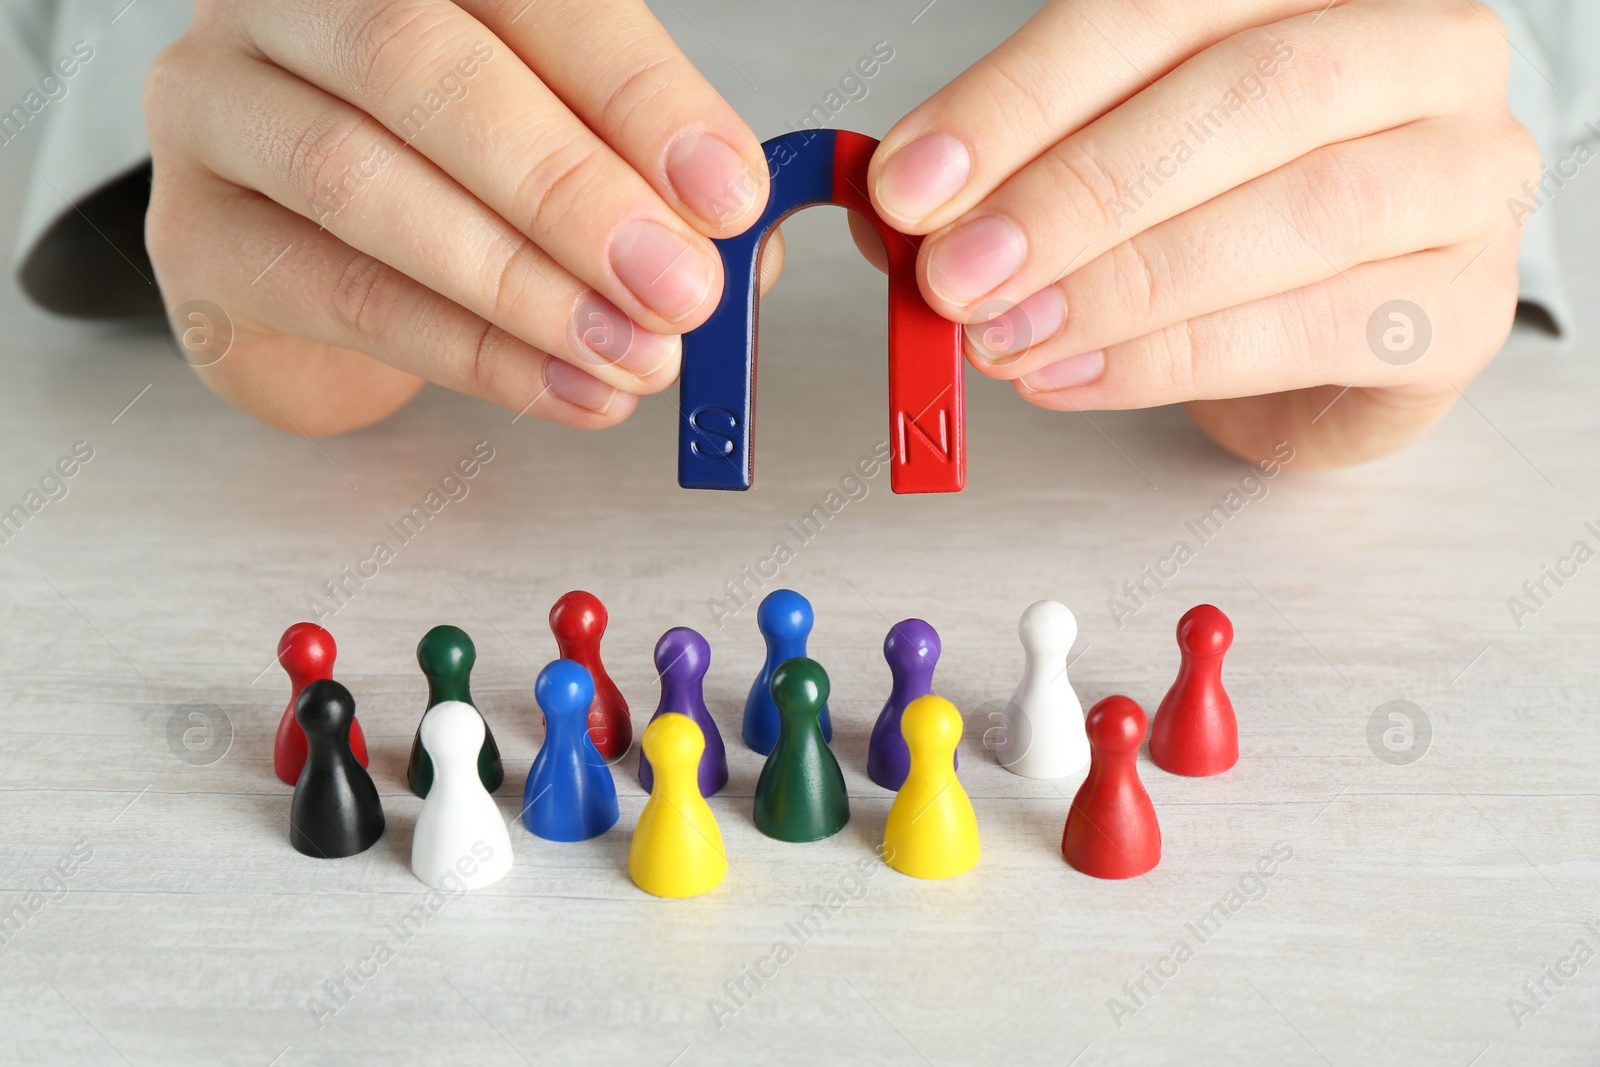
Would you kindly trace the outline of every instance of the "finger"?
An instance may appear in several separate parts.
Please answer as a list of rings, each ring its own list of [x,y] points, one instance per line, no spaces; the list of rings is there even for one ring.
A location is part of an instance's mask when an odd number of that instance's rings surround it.
[[[588,0],[463,0],[462,6],[497,33],[590,129],[632,166],[685,219],[709,236],[731,236],[749,228],[766,204],[769,173],[761,145],[749,127],[695,67],[642,2],[614,3],[601,7]]]
[[[1016,171],[1049,147],[1153,84],[1191,56],[1241,30],[1323,8],[1327,0],[1259,0],[1237,3],[1127,3],[1123,0],[1060,0],[1048,5],[1008,39],[897,123],[877,147],[868,174],[874,202],[883,217],[904,232],[924,235],[966,213]]]
[[[1515,306],[1515,240],[1505,235],[1488,245],[1431,250],[1358,266],[1323,282],[1193,319],[1127,342],[1041,368],[1013,383],[1021,395],[1035,405],[1060,410],[1137,408],[1189,401],[1279,393],[1318,386],[1397,387],[1424,381],[1466,380],[1495,353],[1507,333]],[[1403,319],[1390,321],[1395,300],[1407,300],[1416,310],[1405,309]]]
[[[158,184],[152,196],[153,234],[159,235],[152,259],[179,266],[161,277],[163,295],[171,306],[192,298],[206,298],[225,308],[241,330],[261,334],[282,333],[373,356],[400,371],[481,398],[518,413],[582,428],[612,426],[633,411],[637,399],[530,345],[371,256],[348,247],[310,221],[248,191],[213,181],[190,183],[184,202],[175,203]],[[278,394],[304,397],[310,381],[332,389],[349,362],[274,361],[228,356],[201,371],[209,385],[280,426],[288,416],[281,410],[275,418],[262,400]],[[214,240],[217,233],[229,234],[225,245]]]
[[[881,272],[888,274],[888,255],[882,237],[872,223],[859,213],[850,210],[848,214],[848,225],[853,242],[864,257]]]
[[[558,355],[618,388],[633,392],[656,392],[675,377],[681,350],[680,338],[635,327],[634,320],[556,264],[543,251],[364,114],[277,69],[246,59],[228,77],[235,90],[194,111],[182,130],[155,130],[152,136],[180,138],[197,162],[234,185],[259,190],[286,207],[310,217],[318,191],[352,173],[363,176],[344,208],[319,214],[329,234],[387,264],[540,350]]]
[[[1079,353],[1101,350],[1192,318],[1313,284],[1364,262],[1384,260],[1429,248],[1468,243],[1504,224],[1503,194],[1538,169],[1537,150],[1524,129],[1509,121],[1447,116],[1320,148],[1263,177],[1232,190],[1130,239],[992,320],[967,327],[967,350],[975,366],[994,377],[1015,378]]]
[[[773,228],[762,250],[759,269],[758,290],[761,295],[765,295],[776,283],[783,270],[786,259],[786,246],[781,229]]]
[[[720,291],[720,262],[708,240],[689,225],[637,173],[588,127],[490,30],[448,0],[366,0],[332,5],[306,0],[285,0],[285,4],[246,5],[250,38],[272,63],[383,122],[392,132],[514,226],[569,271],[651,330],[676,333],[698,324],[714,307]]]
[[[1019,302],[1076,266],[1153,226],[1319,147],[1454,110],[1461,102],[1464,64],[1493,67],[1505,44],[1479,17],[1437,19],[1433,5],[1369,8],[1353,5],[1329,11],[1316,26],[1306,17],[1241,34],[1193,58],[1151,88],[1043,154],[956,223],[929,236],[923,244],[921,282],[931,304],[946,317],[968,322],[977,304],[989,300]],[[1430,47],[1417,50],[1414,40],[1431,33]]]

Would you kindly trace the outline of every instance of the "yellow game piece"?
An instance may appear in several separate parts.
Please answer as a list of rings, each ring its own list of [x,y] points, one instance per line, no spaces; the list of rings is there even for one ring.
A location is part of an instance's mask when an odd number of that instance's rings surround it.
[[[903,712],[901,728],[910,752],[910,770],[891,807],[884,833],[884,859],[894,869],[919,878],[938,879],[958,875],[977,863],[980,853],[978,826],[970,799],[955,774],[953,758],[964,729],[959,711],[948,700],[932,694],[915,699]]]
[[[726,875],[728,864],[718,825],[698,786],[698,764],[706,743],[700,727],[688,716],[667,712],[650,723],[642,736],[642,747],[654,773],[654,787],[638,821],[629,851],[629,872],[634,882],[645,891],[661,897],[679,898],[700,895],[716,887]]]

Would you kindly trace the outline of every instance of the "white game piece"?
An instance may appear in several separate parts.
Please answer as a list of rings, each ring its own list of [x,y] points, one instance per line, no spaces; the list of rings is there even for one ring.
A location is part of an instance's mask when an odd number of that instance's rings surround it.
[[[477,763],[486,728],[482,717],[471,705],[457,701],[442,701],[427,711],[419,727],[419,737],[433,763],[434,779],[416,822],[412,843],[411,868],[422,882],[437,889],[482,888],[502,878],[512,867],[512,848],[505,820],[479,778]]]
[[[1018,630],[1025,654],[1025,672],[1012,697],[1001,738],[994,747],[998,763],[1019,776],[1048,779],[1061,778],[1087,768],[1090,752],[1081,705],[1067,676],[1066,660],[1077,635],[1077,623],[1071,611],[1059,602],[1048,600],[1032,604],[1022,615]]]

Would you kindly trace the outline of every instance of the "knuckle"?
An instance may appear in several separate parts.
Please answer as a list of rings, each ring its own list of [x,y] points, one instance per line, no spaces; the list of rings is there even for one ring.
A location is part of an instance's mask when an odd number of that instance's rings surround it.
[[[334,34],[334,51],[339,67],[355,87],[383,95],[423,65],[438,66],[430,60],[439,55],[444,39],[455,20],[449,7],[429,0],[381,0],[350,9],[347,17]]]
[[[1197,353],[1203,343],[1203,336],[1193,320],[1186,320],[1150,335],[1147,340],[1152,372],[1161,395],[1183,399],[1196,398],[1198,382],[1196,371],[1199,360]]]
[[[183,198],[168,191],[166,182],[158,179],[153,185],[149,204],[145,218],[145,247],[153,265],[159,271],[167,264],[181,265],[189,259],[196,240],[196,227],[193,221],[193,212],[184,209]]]
[[[1517,180],[1537,180],[1543,167],[1543,154],[1537,139],[1529,129],[1517,120],[1508,117],[1504,125],[1505,150],[1503,155]]]
[[[488,303],[490,316],[500,321],[513,321],[519,317],[518,313],[524,304],[533,282],[540,277],[539,261],[541,253],[533,242],[524,237],[509,243],[489,284],[490,298]]]
[[[1190,0],[1127,0],[1127,5],[1138,18],[1140,34],[1170,43],[1189,44],[1201,33],[1200,21],[1204,14],[1204,5],[1196,5]]]
[[[1464,322],[1477,322],[1479,326],[1470,333],[1481,344],[1489,348],[1486,357],[1498,351],[1512,327],[1520,297],[1516,252],[1514,247],[1485,255],[1489,262],[1481,265],[1483,269],[1474,268],[1469,276],[1475,276],[1475,290],[1467,289],[1457,298],[1458,306],[1451,311]],[[1466,255],[1476,254],[1469,250]]]
[[[396,321],[399,296],[388,266],[373,257],[359,253],[352,256],[342,270],[330,293],[332,309],[336,321],[353,336],[369,342],[382,342],[388,335]]]
[[[1333,350],[1366,348],[1364,329],[1372,307],[1366,307],[1359,288],[1334,279],[1291,290],[1276,305],[1281,330],[1279,352],[1283,359],[1315,364]]]
[[[327,188],[337,189],[352,167],[359,163],[359,154],[353,142],[366,125],[366,119],[341,105],[332,105],[299,132],[290,148],[285,166],[289,185],[304,195],[308,203],[314,207],[320,192]]]
[[[497,395],[496,384],[502,362],[498,356],[508,335],[491,323],[485,322],[470,345],[465,358],[456,370],[467,390],[482,396]]]
[[[578,206],[601,187],[606,163],[600,143],[575,138],[546,152],[525,177],[513,197],[513,215],[525,221],[524,231],[545,234],[557,231]]]
[[[1059,125],[1052,120],[1049,101],[1054,95],[1050,93],[1051,79],[1038,72],[1015,68],[1024,61],[1015,55],[996,59],[990,67],[993,77],[985,80],[984,89],[990,101],[984,111],[999,118],[1005,125],[1009,140],[1027,144],[1036,144],[1047,139],[1054,140],[1059,133]]]
[[[1439,21],[1431,34],[1444,54],[1463,57],[1461,64],[1454,68],[1461,79],[1475,88],[1480,99],[1504,102],[1509,84],[1513,50],[1504,22],[1488,3],[1436,5],[1432,13]]]
[[[1474,46],[1478,54],[1491,58],[1502,58],[1509,64],[1512,50],[1505,21],[1489,4],[1440,4],[1436,13],[1450,22],[1450,27],[1460,33],[1466,42]]]
[[[1392,226],[1395,215],[1394,190],[1390,180],[1367,163],[1335,148],[1324,148],[1300,159],[1286,175],[1288,192],[1287,217],[1299,236],[1337,268],[1363,261],[1368,250],[1380,243]]]
[[[1068,211],[1075,217],[1104,230],[1115,230],[1112,205],[1118,202],[1119,188],[1114,174],[1100,159],[1091,141],[1065,143],[1045,157],[1052,172],[1052,189],[1065,199]]]
[[[655,54],[646,56],[634,65],[609,91],[599,111],[599,128],[610,132],[625,133],[643,105],[656,100],[689,99],[692,89],[685,79],[675,74],[671,56]]]
[[[1144,321],[1159,311],[1167,295],[1178,290],[1173,277],[1173,263],[1157,240],[1148,234],[1141,234],[1112,249],[1113,279],[1118,305],[1128,313],[1133,321]]]
[[[1326,126],[1331,116],[1339,115],[1357,103],[1345,64],[1327,43],[1303,36],[1289,40],[1278,27],[1245,30],[1229,38],[1229,44],[1238,61],[1228,85],[1229,92],[1238,95],[1240,108],[1248,113],[1247,118],[1259,136],[1271,141],[1297,130]],[[1270,69],[1257,66],[1270,57],[1273,61]],[[1219,102],[1212,109],[1226,111],[1229,105]],[[1232,102],[1232,96],[1219,96],[1218,100]]]
[[[153,155],[177,145],[189,123],[184,120],[184,102],[192,91],[195,80],[192,55],[186,38],[180,38],[159,53],[150,65],[141,93],[141,103]]]

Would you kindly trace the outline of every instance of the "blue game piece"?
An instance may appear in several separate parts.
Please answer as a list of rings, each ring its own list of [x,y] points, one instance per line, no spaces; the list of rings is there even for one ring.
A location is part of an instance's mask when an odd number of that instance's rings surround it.
[[[758,607],[757,623],[766,643],[766,658],[761,671],[752,686],[746,702],[741,736],[749,748],[763,755],[769,754],[777,740],[780,728],[780,717],[770,692],[772,676],[777,667],[785,661],[807,657],[806,642],[814,624],[813,611],[808,599],[793,590],[781,589],[768,594]],[[824,739],[831,742],[832,732],[828,708],[825,702],[820,708],[819,717]]]
[[[560,841],[580,841],[600,835],[619,819],[618,798],[611,772],[588,733],[587,716],[595,695],[591,675],[581,664],[562,658],[547,665],[538,675],[534,697],[545,715],[546,731],[544,742],[533,762],[524,788],[522,819],[527,829],[541,838]]]
[[[893,625],[884,641],[883,652],[892,676],[891,692],[873,728],[870,738],[867,769],[869,778],[878,785],[897,791],[902,787],[910,769],[910,751],[901,729],[902,713],[911,702],[932,692],[932,679],[942,648],[939,636],[931,625],[921,619],[907,619]]]

